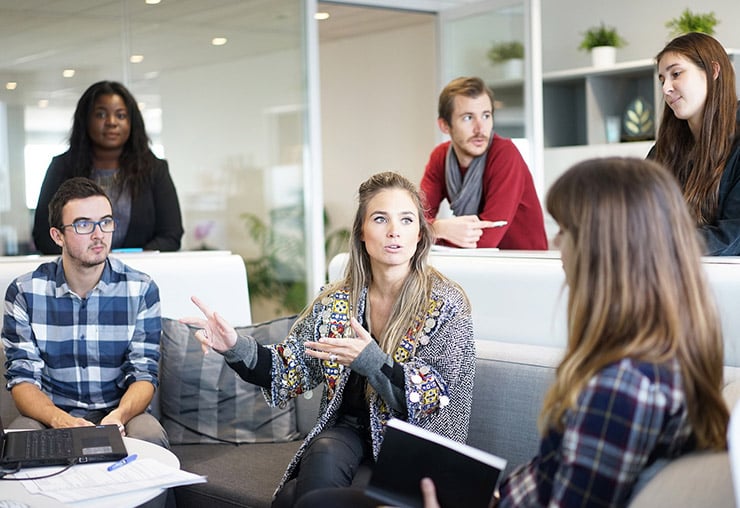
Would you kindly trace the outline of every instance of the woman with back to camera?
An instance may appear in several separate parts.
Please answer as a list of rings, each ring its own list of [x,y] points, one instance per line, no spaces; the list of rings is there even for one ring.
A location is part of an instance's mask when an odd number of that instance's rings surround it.
[[[263,387],[269,404],[278,405],[301,394],[323,387],[319,418],[289,466],[277,490],[273,507],[292,507],[306,494],[323,488],[351,486],[360,465],[372,465],[380,447],[385,423],[393,416],[464,443],[467,436],[475,368],[475,354],[470,304],[461,288],[426,263],[433,240],[417,190],[407,179],[393,172],[375,174],[360,186],[358,207],[352,228],[348,266],[343,279],[324,288],[298,319],[283,343],[273,346],[259,346],[252,337],[238,337],[235,330],[197,298],[192,299],[207,318],[183,318],[184,323],[203,329],[195,332],[206,353],[210,347],[223,354],[230,366],[245,380]]]
[[[650,479],[645,469],[696,450],[725,450],[729,414],[721,393],[723,378],[723,341],[718,313],[702,268],[700,240],[674,178],[656,163],[637,159],[592,159],[575,165],[554,182],[547,195],[545,206],[560,227],[554,243],[560,249],[568,292],[567,316],[568,336],[565,354],[556,372],[556,379],[546,394],[540,417],[541,440],[538,455],[516,470],[501,483],[499,507],[626,507],[635,494],[636,483]],[[438,508],[430,479],[422,482],[426,508]]]
[[[665,104],[656,142],[648,156],[666,166],[677,178],[690,211],[706,243],[705,253],[709,255],[740,255],[740,121],[735,72],[725,50],[719,42],[711,36],[700,33],[690,33],[678,37],[669,42],[656,58],[658,75],[662,86]]]
[[[135,99],[122,84],[111,81],[101,81],[90,86],[79,99],[75,112],[68,151],[53,158],[42,184],[34,219],[33,238],[37,248],[44,254],[58,254],[60,248],[52,241],[49,233],[48,204],[62,182],[72,177],[85,176],[97,182],[105,191],[112,203],[116,226],[112,241],[112,248],[140,248],[144,250],[179,251],[183,231],[180,207],[175,187],[169,172],[167,161],[156,157],[149,147],[149,141],[142,116]]]

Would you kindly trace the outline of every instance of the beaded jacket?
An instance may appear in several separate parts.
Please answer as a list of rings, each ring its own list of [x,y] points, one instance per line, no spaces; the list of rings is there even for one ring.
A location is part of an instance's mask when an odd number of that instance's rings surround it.
[[[410,423],[463,443],[467,437],[475,371],[475,348],[470,304],[462,289],[453,282],[434,276],[427,314],[412,324],[392,357],[403,366],[407,409],[404,415],[391,408],[373,391],[369,401],[370,426],[373,454],[377,459],[386,422],[392,417],[403,419]],[[312,312],[297,322],[286,340],[279,344],[268,346],[272,353],[272,387],[263,391],[269,404],[279,406],[299,395],[310,396],[313,390],[323,384],[323,392],[317,424],[308,434],[287,469],[275,493],[294,475],[304,452],[315,437],[326,428],[333,426],[339,415],[343,392],[350,375],[350,368],[335,362],[313,358],[306,355],[304,341],[324,337],[342,337],[352,332],[349,324],[350,306],[348,291],[340,289],[314,303]],[[363,326],[367,296],[367,287],[360,294],[354,314]]]

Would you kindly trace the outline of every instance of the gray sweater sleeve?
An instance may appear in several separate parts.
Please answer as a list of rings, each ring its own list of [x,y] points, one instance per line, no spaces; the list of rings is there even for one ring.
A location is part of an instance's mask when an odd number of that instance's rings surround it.
[[[372,340],[361,352],[358,356],[350,365],[351,369],[366,377],[371,386],[390,407],[400,412],[406,412],[406,404],[403,369],[395,362],[389,354],[383,352],[377,343]]]
[[[254,369],[257,363],[258,355],[257,353],[258,347],[256,340],[250,336],[238,336],[236,344],[232,348],[221,353],[229,364],[242,363],[249,369]]]

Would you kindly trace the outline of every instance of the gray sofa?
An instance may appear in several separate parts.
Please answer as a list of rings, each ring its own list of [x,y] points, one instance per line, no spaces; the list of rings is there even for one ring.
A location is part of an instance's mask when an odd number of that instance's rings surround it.
[[[520,256],[489,256],[461,260],[445,255],[434,256],[433,263],[462,284],[472,301],[476,335],[477,369],[468,443],[506,458],[510,469],[535,454],[538,446],[537,419],[542,400],[562,353],[562,274],[558,257],[540,254],[532,263]],[[173,444],[172,451],[179,457],[183,469],[208,476],[208,483],[173,489],[178,507],[267,507],[284,469],[300,443],[300,436],[310,429],[315,419],[319,397],[300,398],[292,406],[278,409],[272,417],[260,397],[241,393],[244,383],[232,383],[230,370],[219,363],[220,355],[202,355],[188,334],[170,330],[163,335],[162,385],[156,407],[173,441],[192,444]],[[718,507],[735,506],[728,453],[701,454],[675,460],[650,480],[633,501],[632,508],[697,506]],[[200,257],[168,255],[163,265],[140,262],[138,266],[153,274],[162,289],[163,315],[175,317],[193,314],[186,297],[193,292],[203,295],[200,286],[212,282],[214,270],[223,270],[227,257],[204,254]],[[205,301],[232,299],[211,304],[216,309],[224,308],[227,319],[236,324],[245,311],[233,295],[243,294],[247,280],[232,276],[223,283],[240,286],[227,292],[213,291]],[[284,335],[287,319],[279,322],[248,328],[266,341],[279,340]],[[736,349],[733,341],[740,328],[733,325],[724,332],[729,343],[725,378],[736,379]],[[0,409],[4,421],[9,422],[17,412],[7,391],[0,389]],[[240,430],[246,437],[233,433],[228,422],[241,422],[259,413],[259,426]],[[237,418],[227,418],[218,409],[231,404],[238,408]],[[181,259],[191,272],[186,279],[173,259]],[[730,279],[727,273],[714,274],[719,285]],[[7,267],[0,260],[0,284]],[[734,403],[733,384],[728,389],[728,400]],[[194,378],[198,392],[187,391]],[[730,270],[740,277],[740,265]],[[334,266],[332,278],[341,269]],[[276,442],[265,442],[276,435]],[[24,272],[17,264],[13,270]],[[179,279],[168,275],[171,270]]]

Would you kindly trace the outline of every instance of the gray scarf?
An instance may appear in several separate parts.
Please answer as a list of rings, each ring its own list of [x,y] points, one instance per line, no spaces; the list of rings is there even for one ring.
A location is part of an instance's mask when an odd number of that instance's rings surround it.
[[[482,176],[485,169],[487,155],[493,140],[493,130],[490,135],[488,148],[483,154],[473,159],[464,176],[462,177],[458,161],[451,142],[448,148],[445,165],[445,180],[451,209],[455,216],[472,215],[478,215],[482,192]]]

